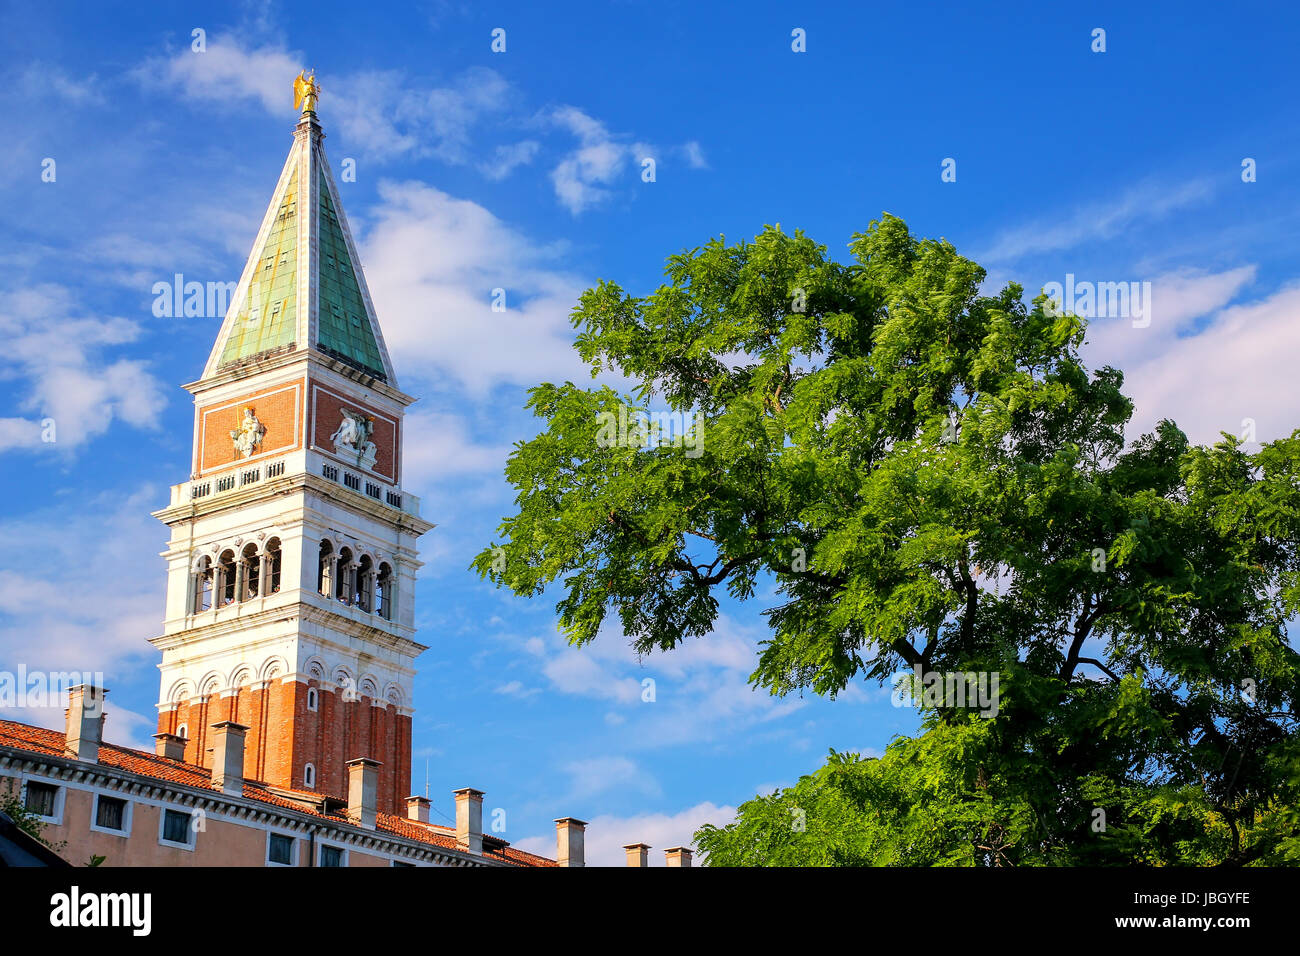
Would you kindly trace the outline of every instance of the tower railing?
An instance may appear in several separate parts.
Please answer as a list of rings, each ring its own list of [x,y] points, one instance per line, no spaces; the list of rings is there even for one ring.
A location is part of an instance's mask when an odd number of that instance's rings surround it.
[[[247,487],[283,478],[290,473],[288,457],[192,480],[171,486],[171,506],[208,499]],[[320,458],[314,472],[327,480],[375,502],[418,516],[420,503],[420,498],[386,482],[372,474],[348,468]],[[307,468],[312,468],[309,457]]]

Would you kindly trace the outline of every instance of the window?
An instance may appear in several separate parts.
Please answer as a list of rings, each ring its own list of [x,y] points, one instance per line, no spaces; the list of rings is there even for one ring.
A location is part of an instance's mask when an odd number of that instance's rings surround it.
[[[191,821],[193,816],[187,812],[168,809],[164,809],[162,838],[164,842],[183,845],[187,847],[190,845],[192,829]]]
[[[99,795],[96,802],[95,821],[95,827],[102,830],[125,834],[128,829],[129,818],[127,801],[117,798]]]
[[[304,769],[304,785],[308,788],[314,788],[316,780],[316,771],[313,764],[307,763]]]
[[[236,559],[233,551],[227,550],[220,555],[218,568],[220,584],[219,591],[219,599],[222,606],[233,604],[236,599]],[[232,475],[230,481],[234,480]]]
[[[294,839],[286,835],[271,833],[269,837],[268,848],[268,863],[275,865],[282,865],[289,866],[293,865]]]
[[[306,704],[308,711],[315,712],[318,710],[319,699],[317,690],[314,688],[308,688]]]
[[[213,589],[214,573],[211,559],[205,555],[198,562],[194,576],[194,613],[201,613],[211,609],[213,602]]]
[[[353,555],[351,549],[345,547],[340,550],[336,566],[337,578],[334,596],[337,600],[347,603],[351,603],[354,589],[355,571]]]
[[[239,573],[242,580],[241,592],[237,594],[236,600],[243,601],[258,596],[261,568],[260,558],[257,551],[257,545],[250,543],[243,550],[240,561]]]
[[[357,606],[366,612],[373,611],[372,596],[374,573],[373,562],[369,555],[362,555],[356,573],[357,584],[353,602]]]
[[[30,781],[26,784],[25,809],[42,817],[53,818],[56,814],[56,801],[58,793],[58,786]]]
[[[380,563],[378,575],[376,582],[375,607],[381,617],[386,620],[392,620],[393,610],[393,576],[391,567],[386,563]]]
[[[320,867],[344,867],[344,852],[341,848],[333,846],[322,845],[320,849]]]
[[[187,740],[188,740],[188,730],[187,725],[182,723],[177,728],[176,735]]]
[[[321,542],[319,558],[320,560],[317,585],[320,593],[328,597],[333,593],[333,579],[336,573],[336,567],[332,545],[327,539]]]
[[[273,594],[279,592],[281,587],[281,578],[282,558],[279,538],[272,538],[267,544],[268,578],[268,592]],[[282,471],[284,463],[279,463]],[[268,477],[270,472],[268,467]]]

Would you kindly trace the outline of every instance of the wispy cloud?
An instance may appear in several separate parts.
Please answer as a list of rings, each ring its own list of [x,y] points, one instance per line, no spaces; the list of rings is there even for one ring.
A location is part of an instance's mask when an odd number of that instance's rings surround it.
[[[1135,224],[1159,220],[1177,210],[1208,200],[1213,192],[1213,183],[1206,178],[1171,185],[1149,182],[1131,188],[1116,199],[1089,203],[1051,219],[1046,219],[1002,231],[987,248],[974,254],[975,261],[995,263],[1018,259],[1027,255],[1072,248],[1090,241],[1110,239]]]
[[[540,144],[534,140],[526,140],[515,143],[497,146],[490,161],[480,164],[479,168],[487,178],[496,181],[504,179],[516,168],[531,163],[540,148]]]

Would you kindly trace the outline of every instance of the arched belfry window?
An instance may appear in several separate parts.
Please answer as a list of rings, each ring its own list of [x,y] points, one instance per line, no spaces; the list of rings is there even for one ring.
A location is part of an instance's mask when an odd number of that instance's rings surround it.
[[[237,567],[235,553],[231,550],[227,550],[221,553],[218,562],[218,584],[217,588],[219,603],[222,606],[233,604],[236,599]]]
[[[214,572],[212,559],[205,555],[196,562],[195,569],[193,573],[193,598],[192,613],[200,613],[210,610],[213,604],[214,586]]]
[[[327,597],[332,594],[335,576],[336,557],[330,540],[322,540],[320,547],[320,554],[317,583],[317,589],[319,593]]]
[[[336,566],[337,574],[337,580],[334,591],[334,597],[345,603],[351,603],[355,588],[355,565],[353,553],[349,548],[345,547],[340,550]]]
[[[282,556],[280,538],[273,537],[267,542],[265,555],[266,567],[266,591],[267,595],[278,593],[281,588]]]
[[[391,566],[385,561],[379,565],[378,571],[375,581],[375,590],[374,594],[375,610],[383,619],[391,621],[393,617],[394,585],[394,580]]]
[[[242,551],[239,570],[239,581],[240,585],[238,600],[242,601],[257,597],[260,592],[260,583],[261,561],[256,543],[249,543]]]
[[[373,600],[375,572],[373,561],[369,555],[362,555],[356,571],[356,593],[354,603],[363,610],[368,612],[374,610]]]

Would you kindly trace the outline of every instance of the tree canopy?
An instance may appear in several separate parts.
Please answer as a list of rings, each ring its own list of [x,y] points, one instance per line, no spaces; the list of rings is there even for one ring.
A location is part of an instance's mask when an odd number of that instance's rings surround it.
[[[1171,420],[1126,446],[1123,432],[1133,410],[1118,369],[1087,370],[1080,357],[1087,323],[1010,284],[993,296],[980,293],[986,272],[944,241],[914,238],[900,219],[887,215],[851,240],[852,262],[839,264],[809,237],[768,227],[750,243],[716,240],[669,258],[664,285],[640,298],[605,280],[583,294],[572,313],[577,349],[595,376],[608,371],[632,382],[628,395],[607,386],[540,383],[528,399],[545,430],[516,446],[505,470],[518,506],[474,566],[499,585],[531,597],[557,585],[559,625],[575,645],[592,641],[611,612],[640,652],[709,635],[723,591],[744,602],[776,589],[752,683],[776,695],[805,690],[833,697],[852,681],[886,682],[897,671],[998,676],[996,715],[949,698],[923,703],[921,733],[893,741],[879,760],[832,753],[825,766],[790,789],[743,804],[736,824],[701,830],[696,839],[711,865],[1193,863],[1295,862],[1300,756],[1294,738],[1298,664],[1286,627],[1300,608],[1300,433],[1251,449],[1229,434],[1213,447],[1194,447]],[[675,443],[635,422],[658,408],[680,415],[690,430]]]

